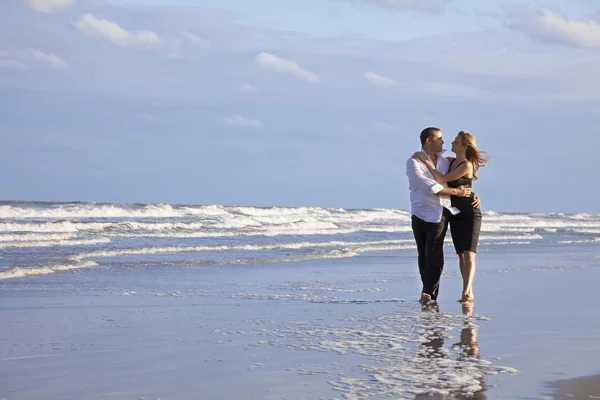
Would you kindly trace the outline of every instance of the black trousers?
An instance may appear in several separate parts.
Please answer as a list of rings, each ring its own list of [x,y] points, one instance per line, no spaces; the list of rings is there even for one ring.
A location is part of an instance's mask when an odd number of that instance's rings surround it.
[[[418,262],[419,270],[423,286],[422,292],[430,295],[433,300],[436,300],[438,295],[441,275],[443,271],[444,261],[443,247],[448,225],[450,214],[445,208],[440,223],[429,223],[412,214],[412,228],[418,251]]]

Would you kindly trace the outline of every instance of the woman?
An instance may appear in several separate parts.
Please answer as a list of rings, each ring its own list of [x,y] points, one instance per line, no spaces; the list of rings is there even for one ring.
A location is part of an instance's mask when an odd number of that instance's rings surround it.
[[[463,288],[460,302],[472,301],[474,297],[472,288],[475,271],[475,256],[477,248],[482,218],[480,210],[472,206],[472,199],[467,197],[451,196],[452,206],[459,209],[460,213],[450,218],[450,228],[454,246],[459,258],[460,269],[463,280]],[[452,143],[451,151],[456,154],[456,158],[447,157],[451,163],[447,175],[442,175],[424,153],[420,152],[415,153],[412,157],[425,163],[438,183],[447,183],[449,187],[458,187],[462,185],[472,187],[472,181],[478,179],[477,170],[486,165],[487,160],[476,146],[475,137],[466,131],[460,131]]]

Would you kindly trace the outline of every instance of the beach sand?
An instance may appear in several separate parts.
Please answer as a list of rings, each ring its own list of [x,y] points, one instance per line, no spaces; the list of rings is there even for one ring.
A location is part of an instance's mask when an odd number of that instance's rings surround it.
[[[552,386],[554,387],[556,391],[553,398],[557,400],[581,400],[600,399],[600,376],[592,376],[590,377],[576,378],[554,382]]]
[[[332,399],[336,398],[403,399],[563,399],[570,394],[596,396],[590,379],[570,380],[575,377],[600,373],[600,313],[594,293],[600,277],[600,262],[593,261],[594,247],[583,247],[569,255],[549,248],[540,254],[517,246],[510,254],[504,250],[483,252],[477,257],[481,266],[475,282],[475,301],[472,309],[465,309],[458,302],[461,284],[453,256],[449,251],[438,307],[422,308],[418,302],[419,285],[414,256],[391,252],[371,253],[354,258],[243,266],[186,267],[107,270],[102,268],[2,282],[0,290],[0,398],[11,400],[30,399]],[[547,384],[559,380],[557,395]]]

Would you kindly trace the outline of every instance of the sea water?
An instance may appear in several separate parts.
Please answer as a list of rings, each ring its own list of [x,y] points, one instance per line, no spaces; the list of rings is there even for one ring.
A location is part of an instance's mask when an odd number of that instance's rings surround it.
[[[105,268],[108,274],[113,269],[137,267],[140,274],[147,268],[240,264],[245,265],[274,262],[294,262],[304,260],[351,257],[369,252],[384,251],[413,255],[415,251],[411,228],[409,211],[392,209],[360,209],[253,207],[149,204],[44,203],[40,202],[1,202],[0,207],[0,280],[65,272],[80,269]],[[484,215],[479,248],[500,250],[521,246],[549,246],[558,247],[578,243],[600,246],[600,215],[584,214],[518,214],[487,211]],[[451,238],[447,236],[448,253],[452,255]]]

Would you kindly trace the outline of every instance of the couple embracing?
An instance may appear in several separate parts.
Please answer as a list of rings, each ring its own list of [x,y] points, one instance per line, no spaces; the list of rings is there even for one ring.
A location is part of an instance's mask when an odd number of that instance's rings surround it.
[[[423,130],[420,135],[422,149],[414,154],[406,163],[406,172],[409,182],[411,208],[412,228],[418,251],[418,264],[423,286],[420,301],[424,304],[437,299],[444,262],[443,247],[447,229],[450,227],[454,247],[458,256],[463,285],[460,301],[468,302],[473,300],[473,280],[475,272],[475,259],[482,218],[478,196],[471,191],[473,180],[478,179],[477,170],[486,165],[487,160],[476,146],[475,138],[468,132],[460,131],[453,140],[451,150],[456,157],[444,157],[442,132],[440,128],[430,127]]]

